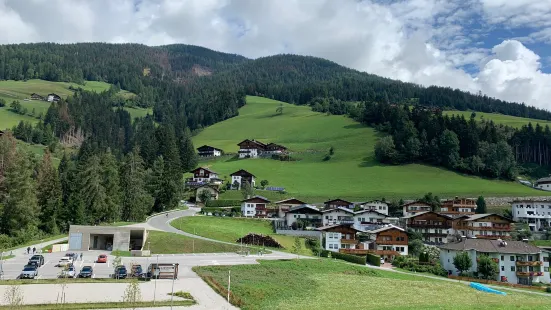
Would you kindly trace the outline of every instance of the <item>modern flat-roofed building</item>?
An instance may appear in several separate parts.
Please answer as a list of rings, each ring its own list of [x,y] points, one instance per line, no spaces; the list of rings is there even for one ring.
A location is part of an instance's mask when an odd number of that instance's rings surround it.
[[[69,251],[76,251],[101,250],[112,251],[117,250],[121,251],[142,250],[147,239],[147,232],[146,228],[134,227],[96,226],[76,225],[71,225],[69,229]]]

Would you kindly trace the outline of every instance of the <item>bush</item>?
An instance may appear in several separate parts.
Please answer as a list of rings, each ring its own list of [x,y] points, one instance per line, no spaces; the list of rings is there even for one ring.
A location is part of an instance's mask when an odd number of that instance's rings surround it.
[[[364,265],[366,264],[366,257],[364,256],[360,256],[352,255],[336,252],[332,252],[331,255],[334,258],[344,260],[353,263]]]
[[[551,287],[548,286],[546,289],[547,294],[548,293],[551,293]]]
[[[367,253],[369,254],[366,255],[366,261],[371,265],[376,266],[380,266],[380,257],[376,255]]]
[[[239,200],[211,200],[207,202],[206,207],[212,207],[214,208],[219,207],[217,208],[224,207],[230,207],[239,206],[241,205],[241,201]]]
[[[323,257],[328,258],[331,252],[327,250],[321,250],[320,253],[320,257]]]

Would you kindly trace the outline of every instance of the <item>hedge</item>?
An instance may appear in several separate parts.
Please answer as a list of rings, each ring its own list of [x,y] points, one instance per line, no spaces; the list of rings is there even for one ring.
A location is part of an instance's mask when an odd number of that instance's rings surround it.
[[[376,266],[380,266],[380,257],[376,255],[368,253],[366,256],[366,261],[371,265]]]
[[[326,250],[321,250],[320,252],[320,256],[323,257],[327,258],[328,256],[329,258],[330,251]]]
[[[366,257],[364,256],[359,256],[347,254],[336,252],[331,252],[331,257],[338,259],[344,260],[349,262],[358,264],[362,265],[366,265]]]
[[[228,207],[239,206],[241,205],[241,201],[239,200],[210,200],[206,202],[206,207]]]

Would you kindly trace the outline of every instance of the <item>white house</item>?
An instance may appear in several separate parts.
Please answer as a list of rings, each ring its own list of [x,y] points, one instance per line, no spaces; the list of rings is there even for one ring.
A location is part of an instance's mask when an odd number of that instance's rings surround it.
[[[302,204],[304,205],[295,206],[291,207],[285,214],[285,219],[287,228],[292,228],[297,221],[300,220],[305,223],[309,226],[314,227],[318,227],[322,226],[322,212],[316,207],[312,205]]]
[[[263,218],[267,216],[267,204],[271,201],[261,196],[256,196],[242,201],[241,210],[243,217],[261,217]]]
[[[198,148],[197,149],[199,158],[200,157],[217,157],[221,156],[223,152],[221,149],[214,147],[206,145],[204,145]]]
[[[335,225],[346,224],[354,225],[355,221],[354,217],[355,213],[353,210],[343,207],[337,207],[337,208],[325,210],[322,211],[323,215],[323,226]]]
[[[337,224],[333,225],[327,225],[316,229],[322,232],[325,237],[325,242],[323,245],[325,249],[334,252],[338,252],[360,250],[364,252],[363,254],[368,253],[364,249],[364,244],[359,242],[359,240],[357,237],[357,233],[362,231],[355,229],[352,225],[344,224]]]
[[[218,173],[217,173],[210,169],[205,167],[199,167],[190,172],[193,173],[193,180],[194,182],[205,183],[221,183],[221,181],[218,177]]]
[[[239,153],[239,158],[243,159],[244,158],[256,158],[263,153],[267,145],[263,143],[254,139],[250,140],[246,139],[237,144],[239,147],[238,155]]]
[[[294,198],[290,198],[279,201],[273,203],[278,207],[278,217],[282,218],[285,217],[286,212],[287,212],[293,207],[295,207],[307,204],[307,203],[298,199]]]
[[[373,224],[377,224],[381,225],[385,223],[388,216],[384,214],[377,211],[367,209],[365,210],[361,210],[356,212],[355,211],[353,216],[354,218],[355,225],[362,228],[369,226],[372,226]]]
[[[230,173],[231,179],[231,183],[235,190],[236,189],[241,189],[241,187],[245,181],[248,182],[253,188],[255,185],[255,176],[247,171],[242,169],[241,169],[237,171],[231,174]],[[236,185],[238,186],[233,186]]]
[[[477,273],[477,260],[482,255],[487,255],[491,258],[498,264],[499,274],[494,280],[499,281],[505,281],[510,283],[530,285],[536,282],[549,282],[549,269],[544,265],[545,255],[541,249],[537,247],[521,241],[511,241],[480,239],[463,239],[461,242],[449,243],[440,246],[440,261],[443,268],[453,275],[458,275],[458,272],[453,263],[454,256],[463,251],[468,253],[472,262],[472,268],[466,272]],[[546,260],[549,260],[548,255]]]
[[[365,202],[359,204],[360,208],[364,209],[365,210],[369,210],[376,211],[383,214],[388,215],[389,208],[387,203],[379,200],[374,200],[372,201]]]
[[[551,226],[551,201],[535,200],[518,200],[512,202],[512,213],[514,221],[519,222],[527,223],[531,231],[539,231]]]
[[[415,201],[410,203],[405,204],[402,206],[403,210],[403,215],[404,217],[414,215],[418,213],[423,212],[431,211],[432,209],[430,205],[426,203],[419,201]]]
[[[551,191],[551,177],[546,177],[544,178],[538,179],[533,186],[539,189],[547,191]]]

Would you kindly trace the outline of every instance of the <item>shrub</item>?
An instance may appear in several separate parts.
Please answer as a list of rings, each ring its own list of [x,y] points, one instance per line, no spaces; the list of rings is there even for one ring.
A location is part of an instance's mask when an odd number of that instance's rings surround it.
[[[330,254],[330,251],[326,250],[321,250],[320,252],[320,256],[323,257],[328,258]]]
[[[334,258],[344,260],[353,263],[364,265],[366,264],[366,257],[364,256],[360,256],[352,255],[336,252],[332,252],[331,255]]]
[[[548,293],[551,293],[551,287],[548,286],[546,289],[547,294]]]
[[[366,261],[371,265],[376,266],[380,266],[380,257],[376,255],[367,253],[369,254],[366,255]]]
[[[241,205],[241,201],[239,200],[211,200],[206,203],[206,207],[212,207],[214,208],[219,207],[217,208],[224,207],[230,207],[239,206]]]

